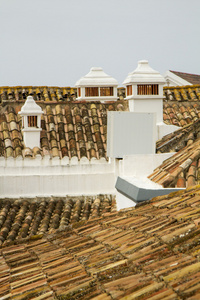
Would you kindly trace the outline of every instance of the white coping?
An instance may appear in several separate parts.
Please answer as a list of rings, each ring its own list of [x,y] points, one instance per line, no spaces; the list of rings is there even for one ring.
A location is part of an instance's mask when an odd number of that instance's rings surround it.
[[[84,86],[84,87],[93,86],[114,86],[118,86],[118,84],[117,80],[112,77],[111,76],[106,74],[101,67],[93,67],[89,70],[91,71],[83,77],[82,77],[76,82],[75,87],[79,87]]]
[[[24,159],[14,158],[0,159],[0,176],[4,175],[8,175],[17,174],[23,175],[30,171],[36,174],[51,174],[52,171],[56,172],[56,174],[61,173],[69,173],[72,169],[72,174],[76,170],[81,173],[83,169],[84,170],[101,172],[102,169],[106,171],[114,168],[114,160],[109,159],[109,163],[104,159],[90,161],[88,160],[80,161],[76,158],[69,160],[68,158],[60,159],[57,157],[47,160],[40,157],[34,158],[28,158],[28,157]]]
[[[122,178],[124,179],[128,182],[138,187],[139,188],[152,189],[156,190],[154,189],[164,189],[161,185],[156,183],[152,181],[146,177],[139,177],[131,176],[133,177],[125,176]]]
[[[128,74],[127,78],[124,80],[123,85],[126,85],[134,83],[153,83],[155,82],[160,84],[164,84],[165,82],[165,80],[163,76],[157,71],[151,68],[147,60],[140,60],[142,61],[138,61],[138,65],[136,69],[132,72]]]
[[[18,113],[22,115],[27,115],[38,114],[40,115],[44,113],[42,110],[42,108],[37,104],[36,103],[33,98],[32,96],[28,96],[25,103],[22,107],[20,112]]]
[[[96,165],[107,164],[107,160],[103,157],[100,159],[93,158],[89,161],[87,157],[82,157],[79,161],[77,157],[74,157],[70,159],[68,158],[70,157],[63,157],[61,160],[59,157],[55,157],[51,158],[50,156],[46,155],[43,157],[41,155],[37,155],[33,158],[31,157],[27,157],[23,158],[22,156],[18,156],[17,158],[10,157],[8,158],[0,157],[0,168],[3,167],[20,167],[31,166],[33,167],[38,166],[42,167],[51,166],[56,166],[77,165]]]

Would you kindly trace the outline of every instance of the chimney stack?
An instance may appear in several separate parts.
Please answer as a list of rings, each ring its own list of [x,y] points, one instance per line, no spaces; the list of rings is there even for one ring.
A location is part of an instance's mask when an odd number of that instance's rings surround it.
[[[113,101],[117,100],[117,90],[118,82],[113,78],[105,73],[102,68],[98,67],[93,67],[89,70],[91,71],[83,77],[78,80],[75,85],[77,88],[77,100],[81,100],[100,101],[102,102],[107,101]]]
[[[126,87],[126,99],[129,100],[129,107],[130,111],[135,112],[146,112],[144,113],[156,112],[157,117],[156,118],[156,123],[163,122],[163,87],[165,83],[165,79],[159,72],[152,69],[149,65],[147,60],[142,60],[138,62],[138,67],[132,72],[126,78],[123,83]]]
[[[32,96],[28,96],[26,101],[24,105],[22,107],[20,112],[19,113],[22,117],[22,129],[24,142],[26,147],[28,147],[32,149],[35,147],[39,147],[40,149],[40,139],[41,123],[41,116],[43,112],[40,106],[36,104]]]

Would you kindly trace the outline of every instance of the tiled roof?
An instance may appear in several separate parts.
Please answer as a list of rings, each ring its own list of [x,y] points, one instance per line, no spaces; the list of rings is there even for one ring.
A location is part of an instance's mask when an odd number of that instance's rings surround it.
[[[176,75],[187,81],[192,84],[200,84],[200,75],[187,73],[174,71],[171,70],[169,71]]]
[[[0,103],[16,102],[20,103],[26,100],[27,96],[32,95],[35,101],[43,102],[47,103],[66,102],[76,100],[77,92],[77,88],[63,87],[56,87],[40,86],[42,87],[32,86],[29,87],[25,86],[20,86],[16,87],[0,87]],[[200,82],[195,85],[182,86],[172,87],[164,87],[164,99],[168,101],[193,101],[197,102],[200,98]],[[118,94],[119,100],[123,100],[125,97],[125,88],[121,87],[122,88],[118,88]]]
[[[192,86],[170,87],[164,87],[164,91],[163,114],[163,119],[166,124],[171,124],[176,125],[182,127],[186,125],[196,121],[200,116],[200,106],[199,102],[200,98],[200,85],[194,85]]]
[[[200,121],[199,119],[193,123],[188,124],[174,132],[169,134],[165,136],[161,139],[157,141],[156,145],[156,149],[157,153],[177,152],[178,151],[185,147],[185,146],[190,145],[199,138],[200,138]]]
[[[187,190],[156,198],[145,204],[132,209],[106,214],[100,218],[91,219],[84,223],[78,223],[72,228],[52,235],[48,235],[38,240],[20,241],[15,245],[6,246],[1,249],[0,264],[1,281],[0,288],[0,299],[94,299],[98,300],[115,299],[161,299],[200,299],[199,279],[200,271],[199,253],[200,249],[199,243],[200,225],[199,211],[200,207],[200,186]]]
[[[187,140],[188,144],[185,148],[184,145],[185,141],[183,139],[183,148],[178,152],[168,159],[163,162],[160,166],[155,169],[153,173],[148,178],[166,188],[167,187],[187,187],[195,185],[200,183],[200,137],[193,142],[194,138],[193,131],[188,136]],[[181,148],[181,142],[176,144]]]
[[[175,87],[164,87],[164,93],[166,97],[163,108],[164,113],[163,116],[165,123],[184,127],[172,133],[165,136],[160,140],[156,142],[156,147],[157,153],[172,152],[179,152],[165,161],[157,168],[154,171],[149,177],[152,180],[166,187],[186,187],[199,184],[200,172],[199,166],[200,166],[199,154],[200,128],[200,123],[199,119],[200,115],[200,107],[199,103],[200,97],[200,86]]]
[[[173,87],[164,87],[163,91],[164,93],[164,99],[167,101],[183,102],[187,101],[194,102],[198,102],[200,99],[200,84],[196,85],[179,86]]]
[[[59,102],[66,101],[75,100],[76,93],[76,89],[75,89],[68,87],[58,87],[36,86],[15,86],[13,87],[0,87],[0,102],[14,101],[18,102],[19,101],[25,101],[27,97],[27,96],[32,95],[35,101],[50,102]]]
[[[166,124],[171,124],[179,126],[184,126],[198,119],[200,115],[200,108],[199,104],[200,96],[200,85],[195,85],[191,86],[171,87],[164,87],[163,119]],[[22,87],[0,87],[0,103],[13,105],[11,106],[15,107],[18,103],[22,105],[26,99],[28,95],[32,95],[35,101],[39,101],[38,102],[44,109],[47,104],[55,106],[59,102],[60,104],[65,103],[69,104],[75,100],[77,91],[76,92],[76,88],[64,87],[66,88],[56,87]],[[118,88],[118,96],[119,100],[125,103],[124,99],[125,97],[125,88]],[[127,102],[126,104],[126,110],[127,108]]]
[[[119,101],[106,103],[92,102],[82,102],[74,101],[75,97],[76,89],[52,87],[2,87],[0,95],[3,106],[0,109],[0,156],[11,157],[39,157],[48,156],[61,158],[66,157],[70,159],[73,157],[80,158],[95,159],[106,158],[107,110],[128,110],[128,103],[124,100],[125,92],[124,88],[118,88]],[[200,118],[200,107],[199,103],[200,97],[200,85],[193,86],[177,87],[165,87],[164,92],[163,115],[164,122],[182,127],[195,122]],[[21,132],[21,118],[17,113],[20,109],[28,95],[33,95],[34,99],[39,103],[45,113],[42,117],[41,149],[36,148],[34,149],[24,148]],[[187,132],[191,132],[188,127],[184,132],[184,136],[181,132],[182,138],[173,139],[173,143],[169,142],[167,147],[160,147],[158,142],[158,151],[165,152],[164,148],[168,151],[178,151],[186,142],[182,140],[188,136]],[[198,129],[194,136],[195,140]],[[164,139],[160,142],[165,144]]]
[[[116,210],[115,199],[112,195],[97,195],[99,196],[94,196],[60,197],[52,197],[50,198],[38,197],[31,199],[4,199],[0,201],[1,206],[0,209],[0,245],[9,244],[16,240],[24,238],[29,238],[38,235],[55,232],[58,230],[64,230],[68,225],[73,225],[77,222],[82,222],[96,218],[108,212],[112,212]]]
[[[58,102],[66,102],[76,100],[77,93],[77,89],[76,88],[66,87],[59,87],[39,86],[15,86],[11,87],[0,87],[0,103],[7,103],[8,101],[19,102],[23,101],[24,102],[29,95],[33,96],[34,100],[36,101],[45,102],[49,102],[53,103]],[[119,88],[118,91],[118,97],[122,100],[125,94],[125,89],[123,88]]]
[[[41,149],[37,148],[31,149],[25,148],[22,140],[21,127],[21,117],[18,113],[21,109],[22,103],[17,104],[16,102],[5,106],[0,109],[0,156],[11,157],[16,157],[20,156],[27,157],[32,157],[49,155],[52,157],[57,157],[61,158],[66,157],[73,158],[71,157],[94,159],[106,158],[107,120],[107,110],[127,110],[127,101],[119,101],[105,104],[97,103],[81,103],[72,101],[64,104],[45,104],[41,105],[45,114],[42,117],[41,125],[42,129],[41,134]]]

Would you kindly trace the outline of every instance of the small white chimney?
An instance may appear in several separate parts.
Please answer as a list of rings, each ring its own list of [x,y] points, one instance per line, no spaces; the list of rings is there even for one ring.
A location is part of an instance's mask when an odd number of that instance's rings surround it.
[[[156,123],[163,122],[163,87],[165,83],[165,79],[160,73],[156,71],[151,68],[146,60],[142,60],[138,62],[138,66],[135,71],[131,72],[124,81],[123,83],[126,87],[126,99],[129,100],[129,107],[130,111],[135,112],[148,112],[146,113],[155,112],[157,113]]]
[[[32,96],[28,96],[26,101],[24,105],[22,107],[20,112],[19,113],[22,117],[22,129],[24,142],[26,147],[32,148],[36,147],[40,147],[40,139],[41,123],[41,116],[43,112],[40,106],[36,104]]]
[[[77,100],[83,100],[100,101],[105,102],[103,101],[110,100],[117,100],[117,90],[118,82],[113,78],[105,73],[102,68],[98,67],[93,67],[89,70],[91,71],[83,77],[78,80],[75,85],[77,88]]]

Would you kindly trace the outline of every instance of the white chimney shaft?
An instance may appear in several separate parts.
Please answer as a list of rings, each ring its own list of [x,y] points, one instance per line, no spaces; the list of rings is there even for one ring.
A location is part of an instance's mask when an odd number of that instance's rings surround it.
[[[157,140],[161,138],[165,135],[174,131],[178,129],[178,127],[171,125],[167,125],[163,123],[163,87],[166,82],[163,76],[157,71],[151,68],[146,60],[138,61],[138,67],[133,72],[129,73],[127,77],[123,83],[126,87],[126,98],[129,102],[129,109],[131,112],[156,113],[157,136]]]
[[[138,61],[138,67],[131,73],[126,78],[123,83],[126,87],[126,95],[127,93],[126,99],[129,100],[129,107],[130,111],[137,112],[144,112],[146,113],[155,112],[157,116],[156,119],[156,123],[159,123],[163,121],[163,85],[165,84],[165,80],[160,73],[156,71],[151,68],[146,60]]]
[[[26,101],[24,105],[22,107],[20,112],[19,113],[22,117],[22,130],[24,142],[26,147],[32,148],[36,147],[40,147],[40,139],[41,123],[41,116],[43,112],[40,106],[36,104],[32,96],[28,96]]]

